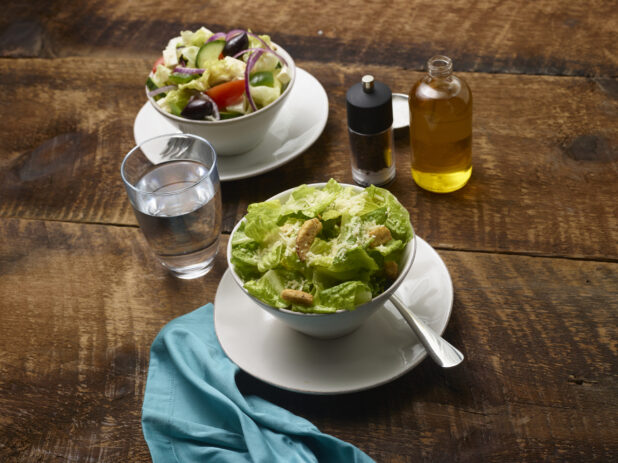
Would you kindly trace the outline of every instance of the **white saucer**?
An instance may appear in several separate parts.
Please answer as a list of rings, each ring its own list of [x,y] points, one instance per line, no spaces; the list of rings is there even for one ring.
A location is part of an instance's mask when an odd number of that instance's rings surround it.
[[[398,93],[393,93],[392,96],[393,124],[393,129],[399,129],[410,126],[410,118],[408,102],[408,97],[406,94]]]
[[[292,160],[312,145],[322,132],[327,121],[329,109],[327,94],[318,80],[305,70],[297,67],[297,80],[288,98],[262,142],[255,148],[243,154],[235,156],[218,156],[218,168],[221,181],[229,181],[242,179],[258,175],[274,169]],[[180,132],[166,120],[147,102],[139,111],[134,122],[134,137],[137,144],[156,135]]]
[[[227,356],[247,373],[265,382],[284,389],[311,394],[332,394],[347,393],[367,389],[392,381],[418,365],[428,354],[399,313],[389,302],[356,331],[349,335],[331,340],[323,340],[310,337],[291,329],[259,307],[238,288],[228,269],[222,278],[215,297],[214,323],[218,339]],[[409,275],[398,290],[404,302],[413,308],[414,312],[438,333],[443,333],[451,312],[453,300],[453,287],[448,270],[437,252],[423,240],[417,237],[418,250]]]

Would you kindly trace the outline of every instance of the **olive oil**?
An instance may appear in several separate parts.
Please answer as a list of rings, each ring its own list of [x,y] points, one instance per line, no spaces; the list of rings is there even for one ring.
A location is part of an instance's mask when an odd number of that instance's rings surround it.
[[[428,74],[414,84],[409,92],[411,157],[413,179],[421,188],[438,193],[447,193],[457,190],[465,185],[470,178],[472,170],[471,155],[472,133],[472,93],[466,82],[452,74],[452,61],[446,56],[434,56],[428,60]]]

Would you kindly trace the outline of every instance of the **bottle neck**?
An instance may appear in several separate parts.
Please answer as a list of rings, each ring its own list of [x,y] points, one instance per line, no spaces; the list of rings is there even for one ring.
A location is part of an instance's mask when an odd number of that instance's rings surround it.
[[[452,67],[453,69],[452,61],[449,57],[441,55],[437,55],[430,58],[427,63],[428,72],[431,77],[435,77],[444,78],[450,76],[452,73]]]

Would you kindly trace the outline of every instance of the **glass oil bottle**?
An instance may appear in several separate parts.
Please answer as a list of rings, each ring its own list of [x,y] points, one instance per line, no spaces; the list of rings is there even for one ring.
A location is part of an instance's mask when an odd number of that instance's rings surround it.
[[[472,169],[471,156],[472,134],[472,91],[464,80],[452,74],[452,62],[449,57],[438,55],[428,59],[428,73],[411,87],[409,94],[411,159],[412,163],[412,176],[417,185],[424,189],[438,193],[448,193],[459,189],[465,185],[471,176]]]

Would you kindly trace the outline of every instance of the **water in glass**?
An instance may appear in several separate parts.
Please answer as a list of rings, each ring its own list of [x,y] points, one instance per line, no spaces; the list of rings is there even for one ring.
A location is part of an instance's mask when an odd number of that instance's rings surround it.
[[[138,190],[146,193],[135,197],[134,211],[140,226],[148,242],[163,264],[181,278],[194,278],[208,272],[212,266],[217,250],[221,225],[221,198],[220,185],[208,176],[208,169],[198,161],[180,160],[156,165],[135,184]]]

